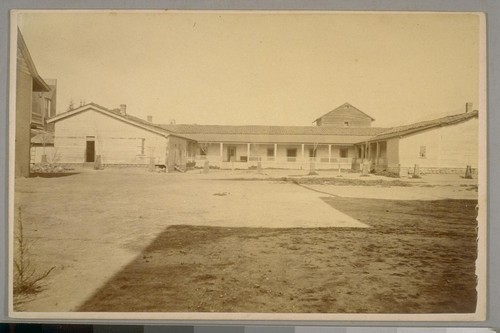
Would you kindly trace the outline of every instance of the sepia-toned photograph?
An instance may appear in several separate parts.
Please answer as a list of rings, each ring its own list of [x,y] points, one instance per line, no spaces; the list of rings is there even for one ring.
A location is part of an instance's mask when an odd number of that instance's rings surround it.
[[[486,107],[485,16],[478,13],[398,12],[170,11],[17,10],[12,12],[10,55],[10,222],[9,316],[23,318],[67,318],[359,320],[484,320],[486,315]]]

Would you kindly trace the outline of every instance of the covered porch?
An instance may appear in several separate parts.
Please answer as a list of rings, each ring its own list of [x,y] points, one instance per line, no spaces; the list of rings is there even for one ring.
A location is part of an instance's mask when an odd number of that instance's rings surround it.
[[[369,162],[371,171],[385,171],[388,165],[387,156],[387,141],[377,141],[373,142],[367,142],[354,145],[358,157],[356,161],[356,168],[359,168],[361,163]]]
[[[197,167],[202,167],[207,160],[211,166],[227,169],[245,169],[256,167],[260,162],[261,168],[276,168],[299,169],[309,168],[312,161],[317,169],[352,169],[353,164],[356,160],[354,145],[323,144],[307,143],[252,143],[230,142],[205,142],[198,144],[199,149],[195,159]]]

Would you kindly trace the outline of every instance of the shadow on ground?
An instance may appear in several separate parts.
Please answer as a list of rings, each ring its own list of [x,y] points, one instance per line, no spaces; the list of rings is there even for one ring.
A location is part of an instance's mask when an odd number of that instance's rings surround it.
[[[50,173],[45,173],[42,172],[38,173],[30,173],[30,178],[42,177],[43,178],[55,178],[71,176],[79,174],[79,172],[68,172]]]
[[[475,259],[477,254],[475,210],[475,200],[406,201],[330,197],[322,199],[331,206],[373,228],[313,228],[303,229],[233,228],[189,226],[170,226],[138,257],[98,290],[80,307],[78,311],[149,312],[189,312],[372,313],[469,313],[475,311],[476,301]]]

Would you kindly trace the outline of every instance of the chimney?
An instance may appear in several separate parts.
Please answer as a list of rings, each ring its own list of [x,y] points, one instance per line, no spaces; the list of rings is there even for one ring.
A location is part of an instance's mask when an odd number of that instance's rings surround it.
[[[121,104],[120,107],[120,114],[122,115],[126,115],[126,104]]]
[[[170,125],[175,125],[176,123],[175,119],[170,119]]]
[[[147,116],[147,121],[151,123],[152,123],[152,121],[153,117],[150,115]]]
[[[473,103],[471,102],[467,102],[466,105],[466,111],[464,112],[468,113],[473,111]]]

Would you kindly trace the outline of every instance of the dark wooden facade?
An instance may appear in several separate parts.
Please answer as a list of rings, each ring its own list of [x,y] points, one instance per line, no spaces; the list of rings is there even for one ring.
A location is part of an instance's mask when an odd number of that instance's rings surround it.
[[[15,177],[21,176],[28,177],[30,172],[30,151],[31,127],[35,126],[36,122],[43,123],[42,119],[38,119],[36,114],[33,113],[33,98],[34,94],[42,94],[50,92],[50,88],[44,80],[38,74],[25,42],[19,30],[18,31],[17,48],[16,93],[16,121],[15,144]]]
[[[315,120],[317,126],[347,127],[371,127],[371,123],[374,119],[369,116],[355,107],[349,104],[350,103],[345,103],[339,107],[329,112]]]

